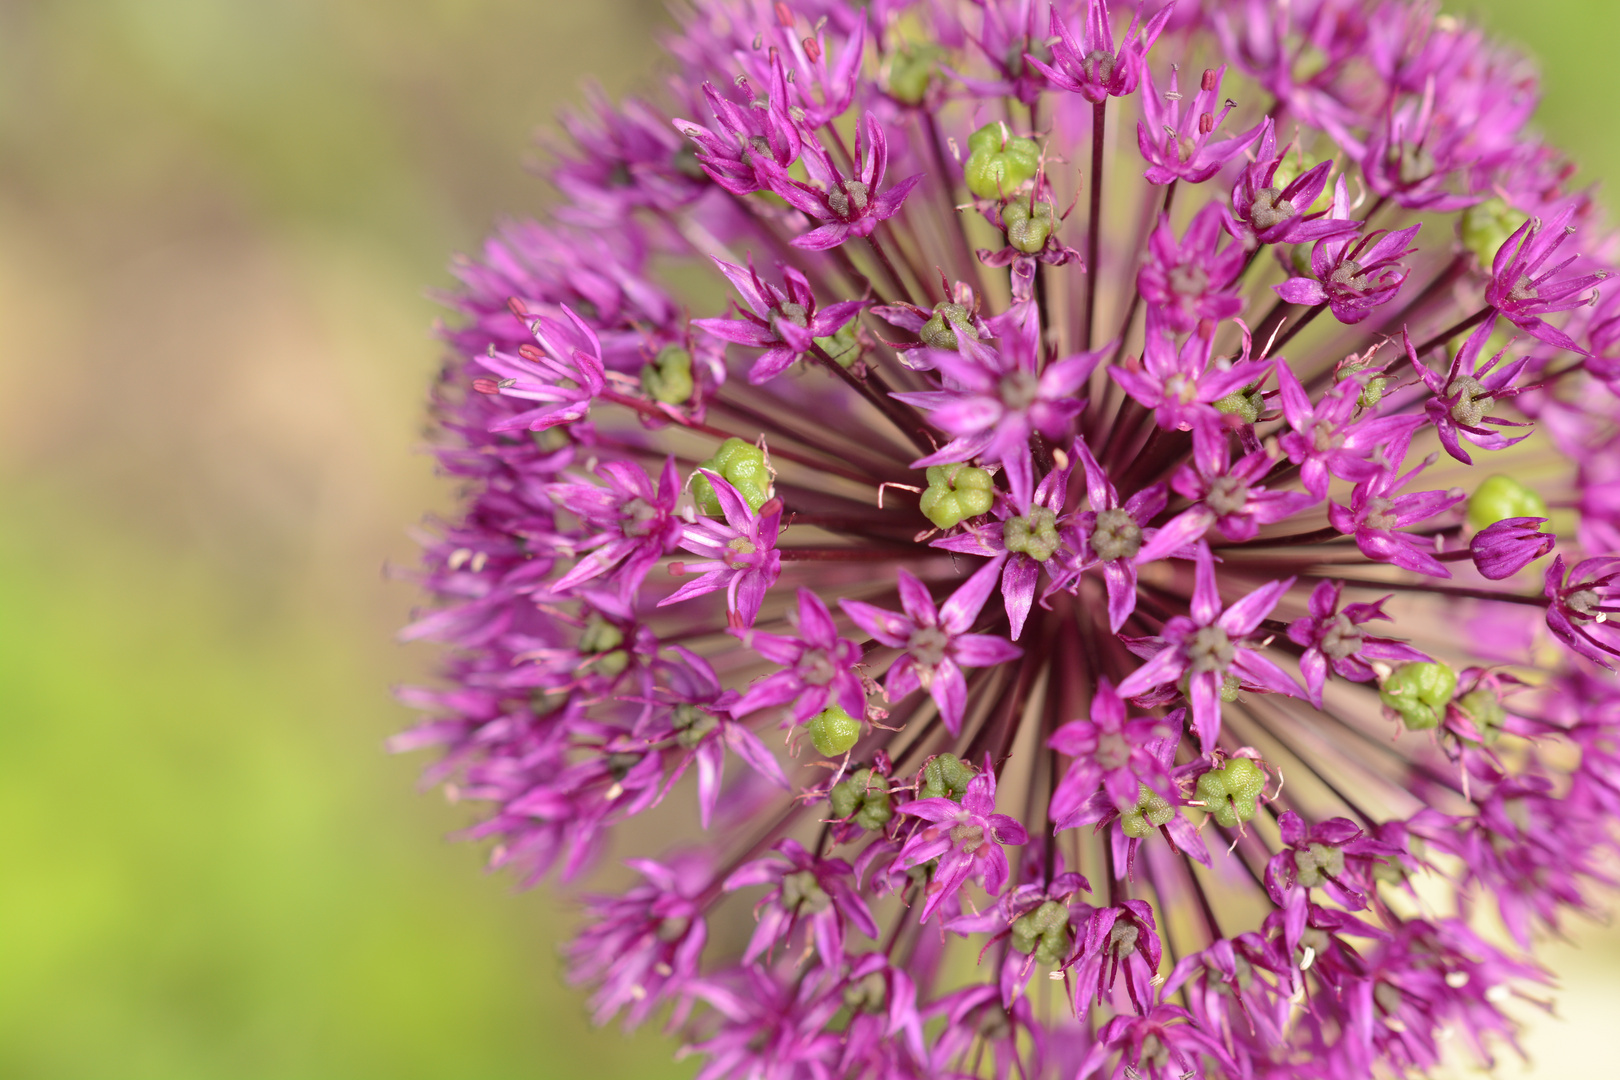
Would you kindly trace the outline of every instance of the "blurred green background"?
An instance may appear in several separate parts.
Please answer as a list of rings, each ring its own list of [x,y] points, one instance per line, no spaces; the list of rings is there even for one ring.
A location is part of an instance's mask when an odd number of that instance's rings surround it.
[[[522,166],[533,133],[589,74],[620,92],[653,62],[658,0],[566,4],[552,0],[0,0],[0,1076],[216,1078],[606,1077],[687,1074],[657,1037],[593,1031],[560,978],[554,944],[572,917],[564,903],[481,874],[479,852],[441,840],[462,816],[412,788],[422,758],[389,759],[381,741],[410,717],[387,696],[390,684],[425,676],[432,653],[390,643],[414,596],[381,570],[414,560],[404,528],[450,497],[419,450],[423,389],[438,357],[424,286],[445,286],[447,253],[472,247],[497,213],[539,209],[546,191]],[[1620,176],[1620,117],[1609,92],[1620,8],[1610,0],[1494,0],[1469,8],[1540,56],[1547,84],[1543,126],[1597,175]],[[1620,937],[1581,926],[1549,958],[1566,982],[1560,1015],[1532,1029],[1535,1075],[1620,1076],[1612,1019],[1620,1013]]]

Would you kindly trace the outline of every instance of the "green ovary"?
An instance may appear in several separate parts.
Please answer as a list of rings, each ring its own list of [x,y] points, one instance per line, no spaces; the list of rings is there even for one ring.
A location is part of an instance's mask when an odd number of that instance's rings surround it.
[[[1039,168],[1040,149],[1032,139],[1011,136],[1002,123],[990,123],[975,132],[968,139],[970,155],[965,165],[965,178],[970,191],[976,196],[985,199],[1000,199],[1034,178]]]
[[[951,528],[963,520],[990,511],[994,498],[993,478],[985,470],[961,464],[928,467],[926,474],[929,486],[921,495],[920,510],[937,527],[943,529]]]
[[[1544,500],[1537,492],[1510,476],[1498,474],[1486,477],[1467,502],[1467,523],[1477,531],[1505,519],[1523,517],[1547,517],[1548,509]]]
[[[1433,662],[1411,662],[1398,667],[1384,682],[1380,691],[1380,700],[1399,715],[1408,730],[1429,730],[1438,726],[1457,686],[1457,674],[1449,665]]]
[[[1232,758],[1224,768],[1205,772],[1197,782],[1196,794],[1219,825],[1230,828],[1252,819],[1257,811],[1257,801],[1265,786],[1265,775],[1255,763],[1246,758]]]

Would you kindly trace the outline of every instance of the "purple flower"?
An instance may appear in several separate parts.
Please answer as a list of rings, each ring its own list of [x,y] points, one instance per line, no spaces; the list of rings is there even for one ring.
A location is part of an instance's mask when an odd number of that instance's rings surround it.
[[[1414,918],[1413,894],[1464,910],[1491,904],[1522,942],[1581,909],[1614,856],[1620,780],[1620,510],[1620,303],[1596,295],[1620,248],[1564,155],[1528,131],[1536,79],[1521,57],[1423,0],[1151,0],[1124,12],[1099,0],[960,0],[782,3],[690,0],[665,40],[669,69],[646,97],[569,112],[545,171],[557,201],[455,262],[431,447],[463,501],[424,532],[423,607],[402,636],[443,645],[439,682],[399,693],[425,716],[390,748],[437,748],[426,775],[469,813],[464,831],[523,884],[580,878],[612,844],[655,855],[596,899],[568,960],[598,1019],[664,1017],[701,1080],[918,1080],[922,1077],[1331,1080],[1425,1073],[1460,1046],[1482,1060],[1514,1029],[1500,1002],[1543,979],[1449,919]],[[1534,512],[1486,473],[1530,477],[1577,530],[1534,598],[1511,582],[1556,542],[1533,516],[1470,529],[1460,500],[1478,490],[1475,519]],[[1275,262],[1294,275],[1253,329],[1238,316]],[[1141,79],[1150,48],[1205,75],[1183,97],[1174,69]],[[1508,323],[1535,339],[1510,358],[1481,350]],[[1378,356],[1395,327],[1407,328],[1412,374]],[[814,737],[788,739],[793,768],[763,733],[799,720]],[[758,900],[753,935],[707,933]],[[1112,138],[1108,113],[1139,120],[1136,143]],[[1296,332],[1331,306],[1341,326]],[[1442,459],[1437,491],[1407,491]],[[1442,366],[1410,342],[1460,350]]]
[[[1548,602],[1546,619],[1548,627],[1557,638],[1583,657],[1605,667],[1614,668],[1614,657],[1620,656],[1620,626],[1608,622],[1613,615],[1620,612],[1620,558],[1604,557],[1587,559],[1568,569],[1562,555],[1558,555],[1545,573],[1544,593]]]
[[[1206,69],[1201,77],[1200,88],[1185,111],[1186,121],[1184,126],[1178,67],[1172,66],[1168,90],[1161,92],[1155,83],[1151,70],[1147,70],[1148,91],[1143,98],[1144,119],[1137,123],[1138,147],[1148,166],[1144,174],[1152,184],[1166,184],[1177,179],[1200,184],[1215,174],[1222,166],[1253,144],[1261,135],[1261,125],[1241,134],[1211,142],[1211,136],[1234,107],[1229,101],[1216,113],[1226,64],[1217,69]]]
[[[1247,259],[1241,244],[1230,243],[1217,252],[1223,226],[1229,224],[1229,216],[1220,204],[1212,202],[1205,205],[1192,220],[1178,245],[1167,214],[1162,216],[1148,243],[1149,257],[1138,274],[1138,287],[1143,298],[1163,312],[1167,328],[1180,333],[1191,332],[1202,320],[1219,320],[1233,317],[1243,310],[1244,299],[1232,288]]]
[[[1140,362],[1108,367],[1109,374],[1137,403],[1154,410],[1156,420],[1161,429],[1193,431],[1195,440],[1208,441],[1224,438],[1226,421],[1214,403],[1264,379],[1273,364],[1269,359],[1250,360],[1248,335],[1245,330],[1243,352],[1233,363],[1213,364],[1213,337],[1204,331],[1190,335],[1178,349],[1158,310],[1150,308],[1146,320],[1146,333]]]
[[[884,685],[889,699],[896,702],[920,687],[927,690],[939,708],[941,719],[952,735],[959,733],[967,694],[962,668],[991,667],[1019,657],[1023,650],[997,635],[969,633],[995,586],[1000,567],[993,561],[980,568],[937,609],[926,585],[904,569],[898,570],[898,584],[903,616],[860,601],[841,599],[840,606],[856,624],[881,644],[904,652],[890,667]]]
[[[1492,263],[1490,284],[1486,288],[1486,302],[1520,329],[1556,347],[1581,352],[1585,351],[1566,333],[1547,322],[1542,316],[1568,310],[1596,301],[1596,286],[1610,275],[1605,269],[1559,276],[1580,258],[1574,255],[1543,271],[1542,267],[1576,230],[1570,223],[1577,207],[1570,203],[1545,225],[1535,217],[1524,222],[1497,251]]]
[[[1106,678],[1100,680],[1091,702],[1089,722],[1071,721],[1058,728],[1047,742],[1050,747],[1071,759],[1068,771],[1051,795],[1049,816],[1058,823],[1076,811],[1082,802],[1102,788],[1117,806],[1135,806],[1142,785],[1168,798],[1176,794],[1169,772],[1153,751],[1156,743],[1180,737],[1180,725],[1165,719],[1140,717],[1127,721],[1124,701]]]
[[[757,386],[778,376],[799,356],[812,348],[815,338],[833,335],[858,314],[865,301],[840,301],[819,310],[807,281],[799,271],[791,267],[781,268],[786,288],[782,290],[761,280],[750,261],[746,273],[741,267],[715,259],[716,265],[748,303],[750,311],[739,311],[740,319],[716,318],[693,320],[692,324],[727,342],[768,350],[756,359],[747,376]]]
[[[490,431],[530,430],[539,431],[585,419],[595,396],[605,388],[601,344],[595,332],[570,309],[563,307],[567,323],[541,315],[528,324],[538,348],[526,343],[518,346],[516,355],[493,350],[477,359],[482,367],[500,377],[498,382],[475,379],[474,388],[483,393],[542,404],[491,423]],[[522,319],[529,315],[521,304],[513,300],[513,313]]]
[[[1370,837],[1350,820],[1334,818],[1309,826],[1291,809],[1277,819],[1284,849],[1270,859],[1265,870],[1266,887],[1276,905],[1286,908],[1290,891],[1320,888],[1326,896],[1350,911],[1367,909],[1369,895],[1375,888],[1374,871],[1397,855],[1399,849]]]
[[[1161,482],[1142,489],[1121,504],[1116,490],[1082,438],[1076,439],[1072,451],[1084,465],[1090,510],[1075,516],[1070,528],[1078,534],[1079,543],[1066,546],[1069,559],[1054,576],[1048,595],[1061,588],[1076,593],[1081,572],[1093,566],[1101,566],[1107,591],[1110,632],[1117,633],[1135,608],[1137,588],[1136,556],[1144,543],[1151,542],[1157,530],[1147,526],[1164,509],[1167,499],[1165,487]]]
[[[601,1024],[627,1009],[626,1026],[637,1027],[664,1003],[682,992],[686,983],[696,975],[707,932],[698,897],[710,881],[710,870],[700,858],[689,855],[660,862],[649,859],[631,859],[626,862],[642,879],[621,896],[598,896],[586,901],[587,926],[565,950],[570,962],[569,982],[593,984],[598,988],[590,1001],[594,1022]]]
[[[777,945],[789,945],[798,927],[806,926],[824,965],[835,970],[843,964],[846,925],[853,925],[869,938],[876,938],[879,932],[872,915],[853,887],[853,870],[845,860],[816,857],[793,839],[784,839],[774,849],[779,858],[763,858],[739,868],[724,881],[726,892],[759,885],[771,885],[770,891],[755,904],[756,928],[742,957],[745,963],[769,952]]]
[[[1166,622],[1160,634],[1156,655],[1122,682],[1117,691],[1122,698],[1134,698],[1187,676],[1193,723],[1205,754],[1215,749],[1220,730],[1220,704],[1229,681],[1288,696],[1303,696],[1296,683],[1250,644],[1250,637],[1295,580],[1271,581],[1223,611],[1216,584],[1213,558],[1206,544],[1199,547],[1196,565],[1196,580],[1189,616],[1176,615]]]
[[[671,740],[681,754],[664,785],[666,795],[694,761],[697,767],[700,825],[707,830],[718,805],[724,773],[725,753],[728,747],[757,774],[782,789],[791,787],[775,757],[754,733],[733,718],[731,710],[739,696],[735,690],[725,688],[712,666],[702,657],[677,644],[671,647],[682,663],[666,663],[663,696],[674,704],[659,726],[646,734],[649,741]]]
[[[1310,254],[1312,277],[1294,277],[1273,288],[1280,298],[1291,303],[1313,307],[1326,303],[1340,323],[1356,324],[1394,297],[1411,270],[1400,262],[1415,249],[1408,246],[1422,226],[1418,225],[1392,232],[1378,230],[1357,239],[1353,234],[1331,235],[1316,242]],[[1328,220],[1344,221],[1350,212],[1344,176],[1336,182],[1334,201]]]
[[[1409,336],[1403,329],[1403,340],[1409,360],[1423,382],[1435,396],[1425,404],[1426,414],[1438,430],[1440,441],[1451,456],[1469,465],[1473,461],[1461,447],[1459,435],[1486,450],[1501,450],[1527,438],[1529,433],[1512,438],[1482,425],[1528,427],[1529,423],[1485,415],[1498,400],[1515,396],[1525,388],[1512,385],[1530,361],[1528,356],[1498,368],[1506,350],[1505,346],[1483,365],[1478,365],[1478,355],[1491,333],[1491,324],[1488,319],[1463,343],[1444,377],[1419,362]]]
[[[1003,845],[1019,846],[1029,842],[1028,832],[1018,820],[995,811],[996,776],[987,757],[984,769],[970,780],[960,802],[944,797],[918,798],[899,807],[900,812],[927,822],[913,832],[898,855],[897,865],[904,870],[939,860],[924,890],[925,902],[919,919],[925,924],[940,905],[954,896],[968,880],[978,880],[989,894],[998,894],[1007,880],[1009,869]]]
[[[1282,410],[1290,430],[1279,437],[1279,444],[1291,462],[1301,465],[1301,480],[1308,491],[1318,499],[1326,498],[1331,476],[1354,482],[1370,481],[1383,468],[1370,458],[1379,448],[1409,435],[1410,431],[1422,423],[1421,418],[1399,415],[1356,417],[1368,378],[1376,376],[1377,372],[1363,372],[1339,382],[1314,405],[1288,364],[1280,361],[1276,366]]]
[[[591,552],[552,586],[558,593],[574,589],[607,573],[617,581],[619,594],[626,602],[637,591],[656,561],[676,550],[684,525],[674,513],[680,487],[673,457],[668,457],[655,492],[644,469],[628,462],[604,462],[596,471],[607,482],[605,487],[592,484],[554,484],[550,493],[563,506],[597,531],[579,546]]]
[[[1381,610],[1388,596],[1370,603],[1353,603],[1339,608],[1343,582],[1323,580],[1313,589],[1309,601],[1309,615],[1290,623],[1287,632],[1289,639],[1306,650],[1299,663],[1311,703],[1321,707],[1323,689],[1328,671],[1355,682],[1369,682],[1377,676],[1370,662],[1394,664],[1429,660],[1428,656],[1398,641],[1366,634],[1359,627],[1375,619],[1391,621]]]
[[[722,133],[689,121],[675,120],[675,127],[698,145],[697,159],[708,176],[733,195],[748,195],[768,185],[761,175],[757,163],[764,158],[785,169],[799,159],[803,144],[800,132],[788,113],[790,98],[781,56],[773,51],[768,96],[762,109],[745,77],[736,84],[751,99],[742,105],[726,99],[707,81],[702,87],[704,98]]]
[[[1556,542],[1555,535],[1540,532],[1539,527],[1547,522],[1547,518],[1517,517],[1498,521],[1475,534],[1470,540],[1469,549],[1476,568],[1484,577],[1494,580],[1506,579],[1552,550]]]
[[[940,449],[913,462],[913,469],[977,459],[1005,466],[1016,504],[1028,505],[1033,487],[1030,437],[1038,432],[1048,438],[1061,439],[1086,402],[1076,396],[1109,348],[1069,356],[1038,369],[1038,357],[1025,351],[1001,352],[959,335],[959,353],[932,351],[930,358],[937,371],[954,386],[950,389],[894,394],[899,401],[928,410],[930,422],[953,438]]]
[[[1342,533],[1353,535],[1359,550],[1369,558],[1435,577],[1451,577],[1449,570],[1430,553],[1420,539],[1400,530],[1429,519],[1462,501],[1467,495],[1459,489],[1397,494],[1412,479],[1437,458],[1434,454],[1404,474],[1398,471],[1409,444],[1409,437],[1401,437],[1390,448],[1389,465],[1372,478],[1357,484],[1352,491],[1349,506],[1330,501],[1327,512],[1332,525]]]
[[[795,723],[804,723],[833,704],[857,719],[866,715],[866,696],[861,678],[855,669],[861,658],[861,648],[854,642],[839,636],[828,608],[813,591],[801,588],[798,594],[798,635],[791,637],[750,629],[732,631],[750,648],[768,660],[785,668],[751,685],[731,707],[732,714],[741,717],[761,709],[793,703],[792,715]]]
[[[906,178],[878,195],[887,170],[888,144],[882,127],[875,116],[868,113],[858,128],[855,155],[860,167],[854,176],[843,177],[824,150],[812,143],[801,158],[811,179],[810,184],[793,178],[773,159],[760,160],[755,167],[771,191],[805,214],[829,223],[792,239],[793,246],[817,252],[843,244],[848,238],[869,236],[880,222],[893,218],[912,189],[924,178],[920,173]]]
[[[1140,27],[1140,11],[1134,12],[1124,37],[1116,50],[1107,0],[1085,0],[1085,26],[1081,37],[1077,39],[1065,18],[1054,8],[1050,14],[1051,56],[1053,62],[1050,66],[1028,54],[1024,59],[1057,87],[1080,95],[1090,102],[1101,103],[1109,96],[1126,96],[1136,91],[1146,54],[1159,36],[1174,7],[1167,3],[1144,27]]]
[[[1201,539],[1212,525],[1229,540],[1240,542],[1255,538],[1259,525],[1282,521],[1319,500],[1308,492],[1273,492],[1255,482],[1269,474],[1275,461],[1266,449],[1259,449],[1231,463],[1227,444],[1223,441],[1212,444],[1208,455],[1195,454],[1195,465],[1182,465],[1170,482],[1173,490],[1195,503],[1165,524],[1135,557],[1138,565],[1156,561]]]
[[[1254,163],[1245,168],[1231,192],[1231,214],[1222,222],[1247,251],[1261,244],[1288,244],[1312,242],[1336,235],[1358,231],[1361,223],[1320,212],[1309,212],[1323,191],[1333,166],[1332,161],[1324,161],[1300,173],[1279,189],[1274,184],[1277,172],[1288,153],[1277,154],[1274,122],[1269,116],[1263,121]]]
[[[707,470],[699,470],[711,484],[725,517],[725,524],[704,517],[686,526],[679,546],[684,550],[707,558],[691,565],[671,564],[672,573],[701,572],[701,576],[685,584],[657,605],[662,607],[726,588],[728,620],[733,627],[751,627],[756,619],[765,593],[780,575],[781,556],[776,550],[782,507],[779,499],[768,500],[756,514],[728,481]]]

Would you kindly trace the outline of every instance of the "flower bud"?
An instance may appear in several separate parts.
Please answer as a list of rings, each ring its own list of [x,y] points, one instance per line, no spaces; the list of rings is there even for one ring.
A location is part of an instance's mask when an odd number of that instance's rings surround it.
[[[1003,123],[995,122],[980,128],[968,138],[970,156],[965,165],[965,177],[968,188],[977,197],[987,199],[1003,198],[1034,178],[1039,169],[1040,149],[1032,139],[1011,136]]]
[[[963,464],[928,467],[926,474],[929,486],[920,497],[920,510],[937,528],[948,529],[965,519],[989,512],[994,500],[994,481],[987,471]]]
[[[1508,518],[1537,517],[1547,518],[1547,505],[1539,494],[1519,481],[1507,475],[1495,474],[1485,479],[1469,499],[1467,505],[1467,520],[1469,525],[1477,531]]]
[[[862,734],[862,723],[839,706],[833,705],[814,715],[808,723],[807,728],[814,748],[825,757],[836,757],[845,754],[856,744]]]
[[[1384,682],[1379,694],[1382,702],[1401,717],[1408,730],[1428,730],[1437,727],[1456,689],[1458,675],[1450,666],[1437,662],[1411,662],[1400,666]]]
[[[769,496],[770,476],[765,466],[763,450],[739,438],[733,437],[725,440],[712,458],[701,463],[700,468],[719,474],[733,486],[753,511],[758,511]],[[692,491],[700,511],[710,516],[718,516],[723,512],[711,484],[701,473],[694,473],[692,480]]]
[[[1231,758],[1224,768],[1207,771],[1198,778],[1196,794],[1219,825],[1230,828],[1252,819],[1257,811],[1257,801],[1265,786],[1265,775],[1255,763],[1247,758]]]

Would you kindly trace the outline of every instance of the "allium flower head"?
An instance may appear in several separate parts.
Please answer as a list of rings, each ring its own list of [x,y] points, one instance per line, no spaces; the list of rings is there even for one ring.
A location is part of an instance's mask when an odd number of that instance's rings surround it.
[[[991,1076],[1024,1080],[1358,1080],[1434,1069],[1454,1046],[1488,1062],[1515,1034],[1503,1001],[1548,981],[1527,953],[1571,911],[1594,908],[1620,805],[1620,304],[1607,286],[1615,244],[1565,160],[1526,131],[1536,87],[1524,61],[1422,0],[873,0],[696,0],[681,11],[660,96],[569,115],[551,178],[562,199],[549,219],[505,224],[477,258],[461,259],[436,407],[439,462],[467,493],[463,511],[428,543],[421,580],[432,602],[404,634],[449,646],[441,685],[400,692],[427,716],[392,745],[444,750],[428,775],[475,815],[464,833],[527,884],[627,858],[632,884],[591,893],[566,961],[597,1022],[664,1020],[707,1080]],[[1475,918],[1501,919],[1514,945],[1495,947]]]

